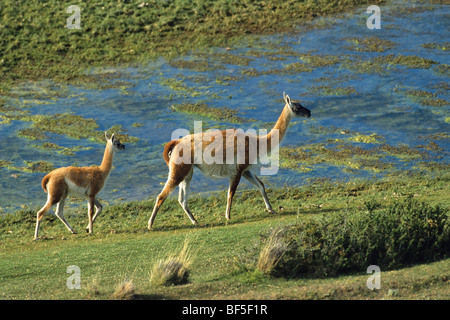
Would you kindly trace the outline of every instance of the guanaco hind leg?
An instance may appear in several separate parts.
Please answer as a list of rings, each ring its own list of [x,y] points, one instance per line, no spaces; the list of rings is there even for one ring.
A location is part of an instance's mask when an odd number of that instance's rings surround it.
[[[50,199],[49,197],[46,203],[37,213],[37,218],[35,231],[34,240],[38,240],[38,236],[40,224],[40,221],[45,214],[49,211],[52,206]]]
[[[56,214],[58,217],[70,230],[71,228],[67,223],[64,218],[62,211],[61,211],[64,204],[65,197],[67,197],[67,187],[62,181],[58,181],[53,185],[48,185],[47,196],[47,201],[45,205],[37,212],[37,216],[34,240],[38,240],[39,229],[40,227],[40,222],[43,216],[50,210],[53,205],[58,204],[58,206]],[[62,205],[59,204],[63,201]]]
[[[198,223],[197,222],[190,211],[187,204],[187,199],[188,199],[190,183],[192,178],[193,172],[193,167],[190,172],[186,177],[179,185],[179,196],[178,200],[183,209],[188,216],[191,221],[194,225]]]
[[[157,214],[161,206],[167,197],[173,190],[176,186],[173,185],[169,179],[161,192],[157,197],[154,208],[153,209],[152,214],[149,220],[148,225],[148,229],[151,229]]]
[[[241,174],[237,174],[237,175],[230,178],[230,182],[228,192],[227,204],[225,217],[226,217],[227,221],[231,219],[230,215],[231,211],[232,200],[236,191],[237,187],[239,184],[241,178]]]
[[[187,197],[189,186],[190,181],[192,177],[193,168],[192,164],[180,164],[178,165],[172,164],[171,168],[169,172],[168,179],[163,189],[156,199],[155,205],[151,216],[148,223],[148,229],[152,229],[152,225],[161,206],[165,200],[176,187],[182,183],[180,191],[179,199],[183,200],[179,203],[182,205],[183,209],[187,208]],[[186,213],[189,217],[193,223],[197,223],[188,209],[187,209]]]
[[[64,209],[65,199],[67,198],[67,194],[65,194],[57,204],[55,214],[63,223],[71,233],[76,234],[76,233],[74,230],[66,220],[64,216]]]

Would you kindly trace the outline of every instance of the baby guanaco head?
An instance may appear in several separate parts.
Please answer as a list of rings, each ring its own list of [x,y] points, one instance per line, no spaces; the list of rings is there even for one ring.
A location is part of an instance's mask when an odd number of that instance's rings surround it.
[[[115,138],[115,134],[113,133],[109,139],[106,131],[105,133],[105,137],[107,141],[107,143],[111,143],[112,147],[113,145],[114,150],[121,150],[125,149],[125,145],[120,143],[120,141],[119,140]]]

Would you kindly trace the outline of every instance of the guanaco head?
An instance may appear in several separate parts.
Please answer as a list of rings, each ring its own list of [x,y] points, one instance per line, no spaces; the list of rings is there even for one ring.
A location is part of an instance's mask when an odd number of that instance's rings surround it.
[[[107,141],[107,143],[110,143],[113,147],[114,150],[121,150],[125,149],[125,145],[120,143],[121,142],[117,139],[115,139],[115,134],[113,133],[109,139],[106,131],[105,133],[105,137]]]
[[[311,114],[310,110],[304,107],[299,103],[291,100],[288,95],[285,94],[285,92],[283,92],[283,96],[286,103],[290,109],[296,117],[308,117],[308,119],[311,115]]]

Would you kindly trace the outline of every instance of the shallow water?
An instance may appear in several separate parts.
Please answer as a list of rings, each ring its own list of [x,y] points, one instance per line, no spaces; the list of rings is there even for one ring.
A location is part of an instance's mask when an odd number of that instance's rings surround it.
[[[426,151],[428,156],[411,159],[398,154],[387,154],[380,159],[392,166],[389,170],[372,170],[366,167],[354,168],[324,158],[322,163],[311,163],[299,169],[281,168],[276,176],[262,177],[267,186],[300,185],[324,178],[335,180],[376,177],[398,170],[423,170],[417,163],[428,161],[448,166],[449,129],[450,125],[448,86],[450,7],[442,5],[415,5],[402,3],[381,8],[381,30],[370,30],[366,27],[367,13],[361,8],[339,17],[319,19],[286,35],[248,37],[229,48],[212,48],[205,52],[194,52],[173,62],[159,60],[138,68],[93,70],[97,75],[120,74],[118,78],[111,81],[112,88],[102,90],[55,85],[48,82],[27,84],[13,90],[13,98],[4,98],[6,105],[34,115],[72,114],[96,120],[99,132],[120,124],[131,137],[139,138],[138,142],[126,144],[126,150],[116,154],[113,170],[101,197],[105,203],[138,200],[156,196],[165,182],[168,171],[162,157],[163,144],[169,140],[173,131],[179,128],[192,129],[196,120],[203,120],[203,128],[270,128],[277,119],[283,107],[283,90],[313,112],[310,119],[295,119],[281,145],[296,147],[321,144],[330,148],[351,137],[366,136],[377,133],[382,144],[396,147],[406,146],[414,150],[430,141],[438,145],[439,149]],[[47,132],[44,140],[33,140],[18,136],[19,131],[33,126],[31,121],[18,120],[2,121],[0,127],[3,138],[0,142],[0,161],[9,161],[0,170],[0,207],[5,211],[25,205],[38,206],[44,205],[46,196],[39,185],[44,172],[24,172],[24,161],[48,161],[56,167],[71,165],[87,166],[101,163],[104,145],[86,138],[74,139],[62,134]],[[249,120],[231,124],[229,119],[215,120],[197,115],[174,111],[171,105],[204,102],[211,107],[226,107],[239,112],[237,116]],[[227,189],[228,179],[209,179],[196,170],[191,186],[193,192]],[[436,62],[427,68],[388,62],[390,54],[425,58]],[[361,51],[361,41],[369,37],[393,41],[385,51]],[[61,147],[83,146],[73,156],[35,147],[49,141]],[[375,143],[356,142],[350,144],[366,149],[374,148]],[[435,101],[440,98],[440,105],[433,105],[421,95],[424,91]],[[368,69],[361,63],[384,56]],[[327,61],[307,60],[312,57],[325,57]],[[243,180],[240,189],[251,187]],[[308,69],[294,69],[300,66]]]

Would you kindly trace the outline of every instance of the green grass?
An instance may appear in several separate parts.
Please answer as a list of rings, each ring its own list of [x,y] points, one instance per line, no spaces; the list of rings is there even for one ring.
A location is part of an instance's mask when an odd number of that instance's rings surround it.
[[[422,175],[400,175],[376,181],[359,181],[336,183],[324,181],[297,188],[267,189],[273,206],[280,213],[273,215],[266,214],[259,192],[251,189],[238,192],[233,204],[232,219],[228,224],[224,217],[226,198],[226,191],[207,196],[193,195],[190,200],[190,207],[201,226],[192,226],[174,197],[167,200],[156,218],[153,231],[147,231],[146,226],[154,200],[108,205],[95,224],[93,237],[83,233],[87,223],[85,202],[67,209],[66,216],[79,235],[72,235],[51,213],[46,216],[41,225],[42,241],[32,242],[36,207],[0,217],[0,278],[2,299],[114,299],[117,288],[125,282],[133,283],[133,299],[386,299],[446,299],[450,297],[449,281],[450,259],[388,271],[381,268],[381,290],[367,290],[366,283],[369,275],[364,271],[333,277],[315,277],[307,276],[294,279],[274,278],[245,266],[256,266],[263,243],[261,237],[273,228],[309,219],[316,219],[334,213],[365,212],[368,203],[375,203],[383,208],[411,196],[432,205],[439,205],[447,211],[450,205],[449,192],[449,174],[442,173],[433,177]],[[156,262],[179,253],[186,240],[191,254],[188,283],[166,287],[153,287],[149,279]],[[81,289],[69,290],[66,286],[69,265],[78,265],[81,271]],[[398,289],[398,295],[388,295],[389,289]]]
[[[73,199],[66,211],[66,217],[79,234],[72,236],[54,215],[48,213],[41,225],[41,241],[32,242],[37,208],[24,207],[21,211],[0,216],[0,299],[342,299],[449,299],[450,259],[388,271],[382,269],[381,290],[369,291],[366,286],[368,275],[364,271],[332,277],[274,278],[255,269],[263,244],[263,236],[272,229],[308,219],[312,220],[336,213],[364,212],[371,203],[386,208],[400,199],[410,197],[449,210],[449,174],[437,164],[434,172],[427,174],[392,174],[381,180],[341,182],[317,180],[303,187],[268,188],[269,197],[278,215],[267,215],[259,192],[253,189],[238,192],[234,201],[231,222],[225,221],[226,191],[206,196],[191,196],[190,208],[201,225],[192,226],[174,197],[167,200],[159,213],[151,232],[145,228],[155,199],[137,202],[105,204],[103,213],[95,223],[93,237],[83,233],[87,223],[86,204]],[[125,91],[132,83],[120,80],[124,76],[117,72],[90,73],[93,67],[140,65],[159,57],[168,58],[173,66],[195,70],[209,70],[219,68],[222,63],[247,66],[251,58],[222,53],[214,57],[220,64],[179,60],[180,55],[198,50],[197,58],[201,58],[201,50],[216,46],[230,46],[247,35],[287,32],[316,16],[341,12],[358,5],[376,4],[381,1],[350,0],[338,1],[311,1],[199,0],[149,1],[142,8],[134,1],[73,1],[69,3],[54,0],[21,2],[5,0],[0,8],[0,94],[24,98],[31,102],[68,94],[66,83],[101,89],[119,86]],[[315,68],[341,63],[343,67],[382,73],[395,70],[398,66],[413,68],[434,68],[441,73],[448,73],[448,66],[418,57],[389,54],[385,57],[359,61],[345,60],[331,56],[303,55],[300,62],[287,65],[277,73],[310,72]],[[151,273],[157,263],[178,253],[187,240],[191,254],[188,283],[164,287],[152,286],[150,279]],[[55,130],[51,119],[43,116],[33,116],[0,104],[2,124],[17,118],[31,122],[31,127],[21,131],[22,136],[39,141]],[[97,131],[97,121],[65,114],[57,117],[67,122],[70,131],[63,133],[75,138],[93,135],[95,140],[103,141],[103,132]],[[401,158],[419,156],[404,148],[379,145],[377,136],[351,134],[348,141],[374,143],[377,150]],[[354,150],[341,149],[333,150],[314,145],[312,163],[325,159],[340,165],[342,155],[354,154]],[[355,51],[386,51],[396,44],[386,42],[366,43],[360,39],[351,39],[349,43]],[[68,16],[65,9],[70,5],[80,5],[82,30],[70,30],[65,27]],[[77,265],[81,271],[81,290],[69,290],[66,285],[70,265]],[[331,86],[316,86],[322,94],[352,94],[351,88]],[[180,80],[171,84],[174,90],[195,96],[199,88],[189,87]],[[23,170],[38,171],[53,164],[45,162],[29,162]],[[385,168],[370,158],[354,167],[374,167],[376,172]],[[52,83],[34,91],[32,81],[50,79]],[[68,152],[73,152],[45,142],[35,147]],[[268,57],[281,60],[292,52],[269,52]],[[429,104],[440,105],[446,103],[433,97],[424,97]],[[0,167],[11,167],[11,162],[0,160]],[[296,157],[304,150],[285,150],[294,152]],[[445,50],[432,45],[429,50]],[[217,78],[218,83],[233,80]],[[123,127],[112,130],[124,132]],[[82,120],[83,128],[76,126]]]
[[[23,2],[4,0],[0,9],[1,22],[0,27],[0,94],[8,94],[12,86],[24,81],[48,79],[59,83],[92,84],[96,83],[100,87],[110,80],[109,75],[101,75],[89,74],[90,68],[131,64],[139,64],[162,56],[171,59],[195,49],[203,49],[215,46],[228,46],[238,39],[249,34],[265,34],[291,31],[294,26],[310,21],[313,17],[345,11],[358,5],[375,4],[381,1],[352,0],[336,1],[315,1],[309,0],[300,2],[295,0],[282,1],[278,0],[261,1],[249,0],[200,0],[146,1],[147,5],[141,6],[135,1],[124,0],[112,1],[83,1],[77,0],[69,2],[50,0],[45,2],[34,0]],[[66,29],[67,20],[72,15],[65,11],[71,4],[80,6],[81,29]],[[229,56],[221,56],[222,60],[235,59]]]

